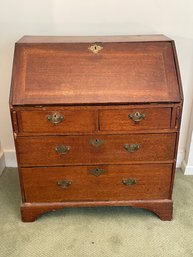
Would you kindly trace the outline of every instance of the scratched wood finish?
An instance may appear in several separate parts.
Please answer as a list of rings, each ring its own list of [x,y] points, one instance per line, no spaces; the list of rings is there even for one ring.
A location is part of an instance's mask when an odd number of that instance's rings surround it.
[[[26,222],[32,222],[39,216],[46,212],[69,207],[124,206],[132,206],[140,208],[145,208],[155,213],[163,220],[171,220],[173,207],[172,194],[175,170],[183,101],[183,95],[177,56],[174,41],[162,35],[145,36],[69,37],[36,37],[26,36],[17,42],[15,49],[10,97],[10,108],[18,163],[22,197],[21,212],[22,220]],[[48,115],[59,113],[64,116],[64,121],[55,125],[48,121]],[[60,155],[55,151],[55,147],[61,145],[69,145],[70,149],[68,153]],[[139,149],[132,153],[127,152],[123,144],[140,144]],[[133,122],[128,115],[136,112],[145,115],[140,122]],[[57,184],[58,180],[69,179],[73,183],[67,188],[60,188]],[[105,173],[97,177],[89,172],[95,168],[105,169]],[[128,178],[136,179],[136,184],[129,186],[123,185],[122,180]],[[96,54],[92,53],[89,48],[95,43],[103,48]],[[100,146],[94,147],[88,142],[92,140],[100,139],[105,141]]]
[[[124,200],[157,199],[165,199],[169,197],[170,181],[172,170],[172,165],[163,164],[161,165],[119,165],[79,166],[44,168],[22,168],[21,171],[24,183],[25,197],[27,202],[54,202],[88,200]],[[62,188],[56,183],[61,180],[67,180],[72,183],[66,188]],[[122,180],[126,179],[136,179],[136,184],[128,186],[123,184]],[[103,169],[104,173],[97,177],[91,173],[92,170],[97,168]],[[45,180],[45,176],[50,179]]]
[[[19,156],[20,166],[42,166],[46,165],[53,166],[57,165],[80,164],[121,163],[137,162],[144,161],[148,162],[157,161],[172,161],[174,157],[174,153],[176,136],[175,134],[146,134],[148,135],[141,134],[119,135],[89,136],[65,136],[33,137],[17,137],[17,148]],[[124,147],[125,144],[138,144],[140,145],[139,149],[134,152],[128,152]],[[60,154],[55,151],[56,146],[67,146],[71,149],[65,154]],[[98,146],[93,146],[90,142],[90,140],[97,140],[95,139],[103,140],[102,144]]]

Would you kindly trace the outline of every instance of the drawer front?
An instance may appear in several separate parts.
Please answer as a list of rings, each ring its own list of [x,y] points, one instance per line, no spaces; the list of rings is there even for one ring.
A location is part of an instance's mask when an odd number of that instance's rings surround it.
[[[67,110],[63,111],[63,110],[59,111],[23,111],[19,112],[19,128],[20,132],[37,133],[54,133],[77,132],[91,132],[95,131],[96,127],[96,115],[94,111],[88,110],[76,110],[72,111]]]
[[[25,197],[27,202],[57,202],[68,201],[91,200],[125,200],[166,199],[169,197],[170,183],[172,169],[172,165],[168,164],[164,164],[160,165],[131,165],[81,166],[77,166],[45,168],[22,168],[21,171],[24,184]],[[96,169],[99,171],[95,173]]]
[[[53,166],[57,165],[80,164],[120,163],[140,162],[143,161],[147,162],[154,161],[172,161],[174,157],[174,153],[176,134],[174,133],[167,134],[141,134],[119,135],[107,135],[79,136],[53,136],[45,137],[47,136],[37,137],[17,137],[17,151],[19,158],[20,166]]]
[[[164,129],[168,129],[170,128],[171,118],[171,108],[135,108],[137,109],[130,108],[132,109],[127,108],[129,109],[117,110],[101,110],[100,113],[100,130],[107,131],[119,131],[124,130],[122,131],[135,130],[145,130]]]

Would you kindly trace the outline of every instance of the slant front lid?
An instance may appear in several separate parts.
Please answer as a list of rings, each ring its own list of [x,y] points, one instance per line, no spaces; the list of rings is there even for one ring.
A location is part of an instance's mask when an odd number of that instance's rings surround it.
[[[144,42],[140,41],[132,42],[132,39],[127,42],[108,42],[101,37],[100,43],[84,42],[78,42],[77,37],[75,41],[70,42],[63,37],[61,41],[56,38],[56,44],[52,36],[50,43],[48,37],[46,41],[38,42],[38,37],[33,40],[21,40],[16,45],[14,60],[14,65],[12,83],[12,95],[11,102],[13,105],[34,104],[88,104],[154,102],[176,102],[180,101],[180,95],[172,44],[170,40],[162,41],[153,41],[149,36],[149,41],[145,38]]]

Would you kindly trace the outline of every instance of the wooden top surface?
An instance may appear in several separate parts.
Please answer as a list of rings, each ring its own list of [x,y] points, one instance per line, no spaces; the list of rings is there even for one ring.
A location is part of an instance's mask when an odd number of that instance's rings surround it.
[[[24,36],[16,43],[77,43],[98,42],[145,42],[150,41],[148,42],[161,41],[171,41],[171,39],[165,36],[160,34],[155,34],[157,35],[127,35],[107,36]]]
[[[15,105],[70,104],[102,104],[164,102],[181,102],[176,66],[171,40],[166,37],[161,36],[108,37],[24,37],[16,44],[14,60],[14,64],[12,80],[12,91],[11,104]],[[88,48],[96,42],[102,48],[96,55]]]

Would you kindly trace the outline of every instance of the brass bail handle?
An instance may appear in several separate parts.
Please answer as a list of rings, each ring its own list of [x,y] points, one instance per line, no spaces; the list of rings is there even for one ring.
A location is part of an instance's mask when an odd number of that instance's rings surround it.
[[[123,179],[122,182],[124,185],[129,186],[135,185],[137,183],[136,179],[130,178],[126,179]]]
[[[55,149],[56,152],[61,155],[67,154],[70,150],[72,148],[70,146],[60,145],[58,146],[56,146]]]
[[[129,118],[136,123],[137,123],[144,119],[145,118],[145,114],[139,112],[135,112],[133,113],[128,115]]]
[[[135,152],[136,151],[140,148],[140,144],[124,144],[124,146],[122,147],[126,148],[124,149],[131,153]]]
[[[48,115],[47,120],[48,118],[48,121],[55,125],[56,125],[64,121],[64,116],[59,113],[55,113]]]
[[[58,182],[57,180],[57,185],[62,188],[68,188],[72,183],[72,181],[68,180],[59,180]]]

